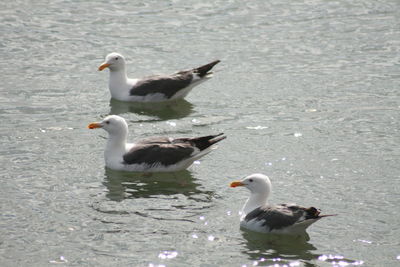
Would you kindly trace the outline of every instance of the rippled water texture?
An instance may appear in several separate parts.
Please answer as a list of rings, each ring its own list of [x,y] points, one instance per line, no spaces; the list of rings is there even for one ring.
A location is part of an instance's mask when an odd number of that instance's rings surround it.
[[[187,266],[355,266],[394,266],[400,264],[399,165],[400,1],[207,1],[34,1],[2,1],[0,8],[1,93],[0,98],[1,175],[0,266],[7,266]],[[86,125],[109,114],[119,114],[130,122],[130,140],[156,135],[189,136],[225,132],[228,138],[214,151],[186,171],[176,173],[147,175],[112,171],[104,169],[103,154],[106,135],[104,131],[88,131]],[[254,172],[267,173],[273,184],[272,203],[291,202],[321,208],[323,212],[340,215],[324,219],[309,228],[309,240],[257,235],[240,230],[238,212],[248,195],[247,190],[228,188],[229,182]],[[129,77],[135,77],[192,68],[216,59],[223,61],[215,67],[215,77],[199,86],[184,100],[167,104],[137,105],[111,101],[107,87],[108,71],[98,72],[97,68],[106,54],[116,50],[127,57]]]

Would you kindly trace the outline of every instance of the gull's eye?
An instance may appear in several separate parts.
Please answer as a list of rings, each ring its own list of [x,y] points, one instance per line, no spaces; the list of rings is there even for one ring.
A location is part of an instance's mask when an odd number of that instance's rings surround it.
[[[118,60],[120,58],[116,57],[115,60]]]
[[[253,182],[253,179],[249,179],[249,182]]]
[[[104,123],[109,124],[110,124],[110,121],[107,121]]]

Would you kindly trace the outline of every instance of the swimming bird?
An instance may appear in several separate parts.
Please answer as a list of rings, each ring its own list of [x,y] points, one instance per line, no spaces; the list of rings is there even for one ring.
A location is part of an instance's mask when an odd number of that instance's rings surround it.
[[[101,71],[106,68],[110,69],[109,88],[112,98],[122,101],[135,102],[157,102],[183,98],[190,92],[192,88],[207,80],[212,77],[212,72],[209,71],[221,60],[216,60],[208,64],[189,70],[181,71],[168,75],[158,75],[150,76],[139,79],[131,79],[127,77],[125,66],[126,64],[124,56],[114,52],[107,55],[104,62],[99,66],[98,70]]]
[[[266,175],[260,174],[252,174],[239,181],[231,182],[230,187],[234,187],[243,186],[250,190],[251,194],[249,199],[246,202],[241,211],[240,225],[244,228],[253,231],[265,233],[291,234],[298,235],[305,233],[306,228],[323,217],[332,216],[335,215],[320,215],[320,211],[314,207],[306,208],[293,204],[289,204],[271,205],[267,204],[267,200],[271,192],[272,187],[269,179]]]
[[[89,129],[101,128],[108,132],[108,139],[104,153],[105,163],[106,167],[116,170],[145,172],[166,172],[183,170],[187,168],[196,160],[204,156],[217,147],[214,144],[226,138],[222,133],[215,135],[187,138],[153,137],[138,141],[134,143],[127,143],[128,130],[128,126],[124,118],[116,115],[111,115],[98,122],[93,122],[88,125]]]

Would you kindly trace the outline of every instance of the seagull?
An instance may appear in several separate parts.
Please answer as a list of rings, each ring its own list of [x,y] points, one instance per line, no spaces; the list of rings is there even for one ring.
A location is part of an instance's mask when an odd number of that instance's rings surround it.
[[[239,181],[232,182],[229,187],[234,187],[243,186],[249,189],[251,193],[250,197],[246,202],[241,211],[240,225],[244,228],[255,232],[268,233],[287,234],[300,235],[305,233],[306,228],[323,217],[333,216],[335,215],[320,215],[320,211],[314,207],[306,208],[293,204],[268,205],[267,200],[271,192],[271,183],[268,177],[262,174],[256,173],[257,174],[252,174]]]
[[[186,169],[195,161],[217,148],[214,144],[226,138],[222,133],[215,135],[187,138],[153,137],[138,141],[135,143],[127,143],[128,130],[128,126],[124,118],[116,115],[109,115],[100,122],[93,122],[88,125],[89,129],[101,128],[108,132],[108,139],[104,154],[106,167],[111,169],[136,172],[167,172],[178,171]]]
[[[190,70],[180,71],[170,75],[158,75],[150,76],[139,79],[131,79],[127,77],[125,66],[126,64],[124,56],[114,52],[107,55],[104,62],[99,66],[98,70],[101,71],[108,67],[110,71],[109,88],[112,98],[122,101],[131,102],[159,102],[183,98],[190,92],[192,88],[212,77],[212,72],[209,71],[221,60],[216,60],[208,64]]]

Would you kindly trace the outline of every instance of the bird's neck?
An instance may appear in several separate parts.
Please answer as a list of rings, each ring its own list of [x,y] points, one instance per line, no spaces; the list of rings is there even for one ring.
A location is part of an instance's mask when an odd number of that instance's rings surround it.
[[[126,73],[125,67],[118,68],[120,69],[110,71],[110,77],[109,84],[110,88],[117,85],[126,84],[128,79]]]
[[[126,145],[127,137],[127,133],[119,133],[117,134],[110,134],[108,139],[105,151],[105,154],[106,158],[110,155],[120,154],[123,155],[126,151]]]
[[[251,195],[243,207],[242,211],[243,215],[245,215],[257,208],[266,204],[267,204],[267,202],[268,194],[252,193]]]
[[[129,96],[129,91],[128,79],[126,73],[125,68],[121,68],[117,70],[110,71],[109,87],[110,93],[112,98],[116,99],[121,100],[125,99],[128,94]]]

